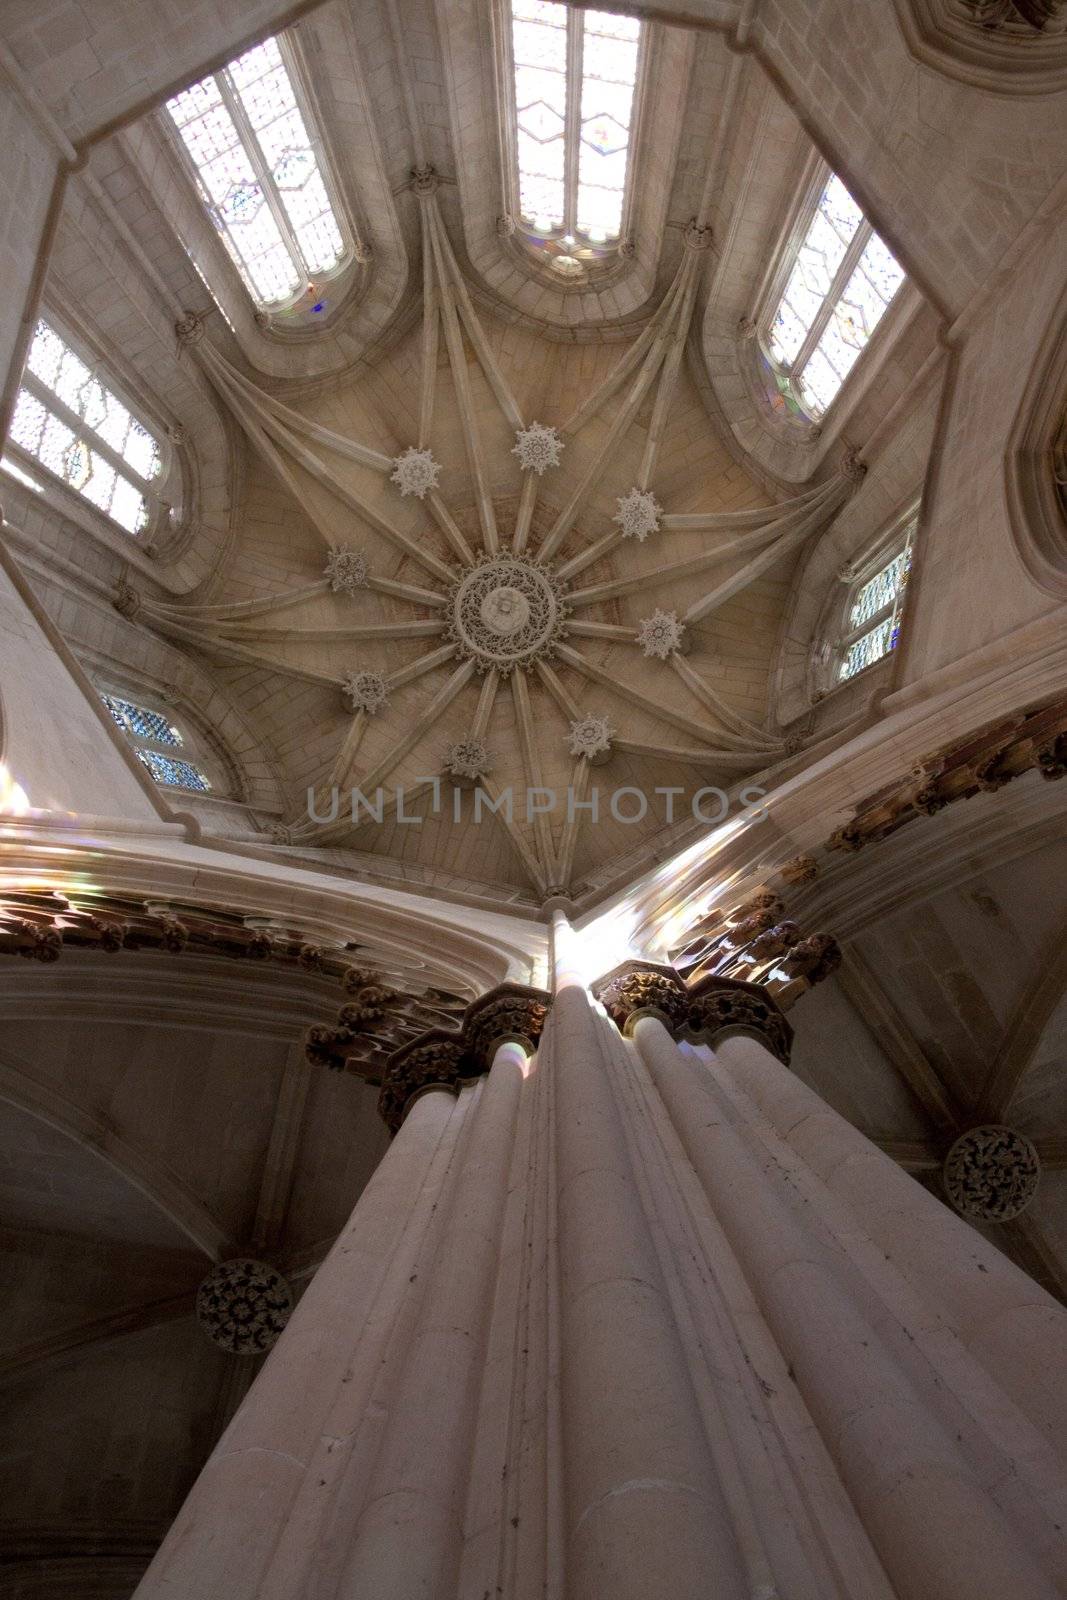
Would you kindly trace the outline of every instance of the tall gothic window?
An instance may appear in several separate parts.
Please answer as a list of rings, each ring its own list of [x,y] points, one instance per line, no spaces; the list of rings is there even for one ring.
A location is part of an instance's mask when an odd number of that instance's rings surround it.
[[[904,271],[836,175],[831,174],[818,199],[792,259],[782,293],[765,332],[765,344],[777,378],[791,389],[795,400],[809,416],[819,416],[829,407],[903,283]]]
[[[309,288],[311,280],[336,273],[347,261],[351,248],[329,194],[320,143],[301,105],[278,40],[272,37],[171,99],[166,106],[192,166],[201,197],[213,223],[254,301],[261,307],[285,306]]]
[[[581,10],[549,0],[511,0],[511,40],[514,75],[514,124],[517,200],[521,228],[530,242],[545,249],[553,266],[564,274],[580,275],[584,263],[614,250],[622,235],[629,192],[631,136],[643,28],[638,20],[596,10]]]
[[[164,714],[114,693],[102,692],[101,699],[117,725],[130,740],[137,756],[159,784],[208,793],[213,787],[207,776],[193,760],[182,733]]]
[[[852,678],[887,655],[898,643],[905,592],[911,564],[911,549],[917,520],[914,514],[900,530],[889,551],[884,546],[872,573],[869,562],[852,585],[844,615],[844,627],[838,639],[834,656],[833,681],[840,682]]]
[[[37,323],[10,429],[10,443],[75,491],[128,532],[139,533],[149,521],[151,484],[161,472],[162,456],[158,440],[118,397],[98,365],[86,362],[46,320]]]

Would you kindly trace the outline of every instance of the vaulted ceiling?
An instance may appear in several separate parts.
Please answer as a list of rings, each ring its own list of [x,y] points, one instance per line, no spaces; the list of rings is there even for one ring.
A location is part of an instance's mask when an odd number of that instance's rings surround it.
[[[360,260],[312,314],[257,315],[154,111],[94,146],[78,203],[63,210],[45,300],[96,345],[170,433],[182,482],[143,548],[110,535],[89,562],[101,600],[70,615],[71,640],[98,677],[165,694],[226,751],[242,813],[197,805],[211,832],[257,834],[262,846],[430,890],[535,905],[554,891],[585,901],[708,825],[723,802],[690,803],[703,787],[737,793],[777,770],[820,730],[780,692],[799,582],[819,549],[838,562],[919,491],[933,412],[928,369],[935,327],[917,290],[906,289],[872,388],[867,375],[820,429],[761,412],[751,346],[737,324],[756,307],[794,207],[821,164],[800,124],[754,61],[741,61],[713,34],[648,23],[627,249],[575,282],[561,278],[501,223],[507,190],[491,0],[404,6],[328,0],[287,36],[360,246]],[[440,469],[430,490],[398,481],[393,464],[417,447]],[[515,442],[536,424],[552,439],[548,465],[525,466]],[[382,785],[385,817],[345,822],[352,785],[373,798]],[[451,783],[472,762],[496,814]],[[335,824],[308,822],[309,799],[327,817],[332,785],[342,792]],[[326,564],[336,549],[356,553],[346,587]],[[100,613],[121,584],[123,616]],[[821,556],[807,587],[824,593]]]

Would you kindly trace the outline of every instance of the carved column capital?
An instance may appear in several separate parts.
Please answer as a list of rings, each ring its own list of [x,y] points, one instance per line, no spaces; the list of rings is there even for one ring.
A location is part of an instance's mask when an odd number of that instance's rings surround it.
[[[603,1004],[611,1019],[624,1034],[629,1035],[635,1022],[642,1016],[655,1016],[674,1034],[686,1021],[689,1001],[685,983],[672,967],[655,963],[631,960],[614,969],[593,986],[594,996]]]
[[[508,1041],[518,1042],[531,1054],[536,1050],[553,998],[548,992],[515,983],[503,983],[479,998],[468,1007],[463,1020],[462,1035],[468,1054],[481,1073],[489,1071],[497,1046]]]
[[[786,1066],[789,1062],[793,1031],[778,1005],[766,988],[740,980],[712,975],[697,983],[689,992],[687,1030],[691,1036],[712,1045],[728,1032],[753,1035]]]
[[[445,1088],[456,1094],[463,1082],[480,1075],[480,1069],[469,1056],[460,1033],[441,1029],[425,1033],[393,1053],[387,1061],[378,1100],[379,1113],[393,1134],[398,1131],[409,1108],[415,1098],[433,1088]]]

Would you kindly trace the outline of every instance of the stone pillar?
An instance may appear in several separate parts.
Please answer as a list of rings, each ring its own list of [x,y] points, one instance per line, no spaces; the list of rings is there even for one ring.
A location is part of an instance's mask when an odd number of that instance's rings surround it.
[[[486,1600],[649,1600],[754,1600],[1052,1600],[1067,1587],[1064,1446],[1041,1415],[1067,1377],[1064,1313],[1006,1264],[978,1272],[970,1228],[896,1170],[787,1071],[791,1031],[771,996],[754,984],[710,976],[689,989],[670,969],[629,965],[591,994],[567,962],[568,927],[557,918],[556,995],[535,1052],[550,997],[508,987],[470,1007],[461,1032],[427,1034],[390,1057],[380,1103],[397,1139],[210,1461],[138,1592],[142,1600]],[[1018,1350],[993,1333],[1016,1329]]]
[[[1064,1309],[1001,1251],[960,1219],[797,1078],[756,1039],[733,1035],[717,1044],[715,1054],[722,1073],[849,1213],[924,1301],[1052,1443],[1067,1441],[1067,1388],[1062,1379]]]
[[[276,1589],[275,1575],[284,1572],[290,1596],[301,1595],[308,1566],[319,1548],[322,1493],[336,1473],[335,1459],[344,1439],[369,1406],[380,1363],[402,1319],[411,1275],[417,1270],[470,1106],[439,1087],[418,1099],[336,1243],[312,1281],[254,1385],[208,1461],[137,1591],[139,1597],[198,1595],[204,1600],[255,1600]]]
[[[691,1163],[753,1290],[754,1296],[897,1594],[918,1600],[935,1593],[942,1600],[1054,1595],[1054,1573],[1064,1577],[1063,1556],[1056,1557],[1047,1496],[1059,1486],[1049,1474],[1055,1465],[1020,1417],[1000,1431],[1002,1404],[988,1417],[989,1389],[961,1367],[958,1351],[941,1349],[910,1322],[913,1307],[894,1293],[895,1284],[871,1279],[855,1256],[855,1221],[843,1217],[839,1228],[797,1184],[737,1101],[724,1094],[710,1064],[684,1057],[660,1022],[648,1017],[636,1021],[634,1038]],[[1023,1441],[1035,1471],[1020,1472],[1016,1454]],[[1020,1478],[1005,1495],[1000,1474]]]
[[[640,1193],[616,1083],[628,1066],[618,1037],[603,1031],[581,980],[566,970],[564,954],[557,960],[556,997],[540,1053],[541,1066],[553,1079],[559,1252],[563,1480],[566,1493],[566,1594],[573,1600],[643,1600],[660,1592],[684,1600],[748,1596],[744,1568],[701,1420],[696,1393]],[[566,930],[557,912],[557,939]]]

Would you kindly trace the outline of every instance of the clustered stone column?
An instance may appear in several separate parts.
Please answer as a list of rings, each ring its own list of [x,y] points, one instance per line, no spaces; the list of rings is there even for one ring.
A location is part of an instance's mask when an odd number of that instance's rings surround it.
[[[631,962],[589,989],[569,965],[570,929],[557,913],[555,997],[508,985],[470,1007],[461,1031],[423,1035],[390,1058],[380,1100],[395,1141],[201,1476],[137,1594],[215,1600],[633,1600],[753,1600],[1052,1600],[1066,1588],[1067,1315],[1042,1289],[824,1104],[788,1070],[791,1028],[772,997],[757,985],[712,975],[690,987],[670,968]],[[970,1191],[985,1147],[1007,1160],[996,1129],[959,1156]]]

